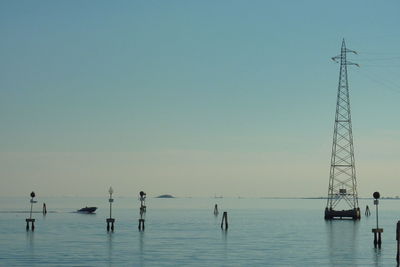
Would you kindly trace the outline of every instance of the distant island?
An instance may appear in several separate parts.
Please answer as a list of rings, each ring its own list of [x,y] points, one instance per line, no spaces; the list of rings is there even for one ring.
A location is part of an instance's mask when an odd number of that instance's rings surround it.
[[[156,198],[176,198],[173,196],[168,194],[164,194],[164,195],[157,196]]]

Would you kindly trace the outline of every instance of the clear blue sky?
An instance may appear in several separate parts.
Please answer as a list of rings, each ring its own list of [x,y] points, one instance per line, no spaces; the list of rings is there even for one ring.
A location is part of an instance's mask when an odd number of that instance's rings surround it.
[[[131,196],[143,189],[151,195],[169,193],[180,196],[326,196],[327,190],[339,66],[329,59],[339,53],[342,37],[349,47],[360,53],[350,59],[361,64],[361,69],[349,68],[349,75],[357,174],[360,195],[367,196],[378,189],[385,195],[399,195],[400,126],[399,122],[400,76],[400,1],[118,1],[1,1],[0,8],[0,195],[24,195],[35,189],[39,195],[103,195],[111,184],[117,194]]]

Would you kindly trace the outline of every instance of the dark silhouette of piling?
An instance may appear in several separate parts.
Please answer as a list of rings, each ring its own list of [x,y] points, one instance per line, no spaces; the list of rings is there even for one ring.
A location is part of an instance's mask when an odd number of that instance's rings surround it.
[[[145,229],[145,223],[144,225],[145,221],[145,220],[141,218],[140,220],[139,218],[139,223],[138,227],[139,231],[144,231]]]
[[[106,219],[107,225],[107,231],[110,231],[111,228],[111,231],[114,231],[114,225],[115,219],[113,218],[108,218]]]
[[[216,205],[215,203],[214,210],[214,215],[217,216],[219,214],[218,209],[217,203]]]
[[[367,204],[365,212],[365,216],[367,217],[371,215],[370,210],[368,205]]]
[[[382,231],[383,233],[383,229],[381,228],[377,228],[379,229],[372,229],[372,231],[374,234],[374,247],[378,247],[381,248],[382,241],[381,236]]]
[[[227,212],[223,212],[223,214],[221,224],[221,229],[226,230],[228,229],[228,221]]]
[[[47,210],[46,203],[43,203],[43,214],[46,215],[47,214]]]
[[[396,259],[398,266],[400,262],[400,221],[398,221],[397,224],[396,228],[396,232],[397,248],[397,254]]]

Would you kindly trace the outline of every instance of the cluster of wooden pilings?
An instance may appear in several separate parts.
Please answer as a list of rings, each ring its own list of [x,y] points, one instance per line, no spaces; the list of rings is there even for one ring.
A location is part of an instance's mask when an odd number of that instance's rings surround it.
[[[224,211],[222,216],[221,225],[221,229],[226,231],[228,228],[228,218],[227,213],[228,212]],[[215,216],[218,216],[219,212],[218,210],[218,206],[216,203],[214,207],[214,212],[213,212]]]

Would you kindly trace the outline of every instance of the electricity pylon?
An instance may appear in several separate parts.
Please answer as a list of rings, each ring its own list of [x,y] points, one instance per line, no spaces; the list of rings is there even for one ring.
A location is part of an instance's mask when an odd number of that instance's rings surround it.
[[[338,89],[335,120],[331,160],[327,205],[325,211],[325,219],[344,218],[360,219],[360,210],[358,204],[357,186],[353,142],[350,106],[349,91],[347,73],[347,65],[354,65],[358,66],[358,64],[346,60],[347,53],[351,53],[358,54],[354,51],[346,48],[344,39],[342,40],[341,54],[331,59],[336,62],[340,62],[340,68]],[[341,206],[339,211],[339,206]]]

